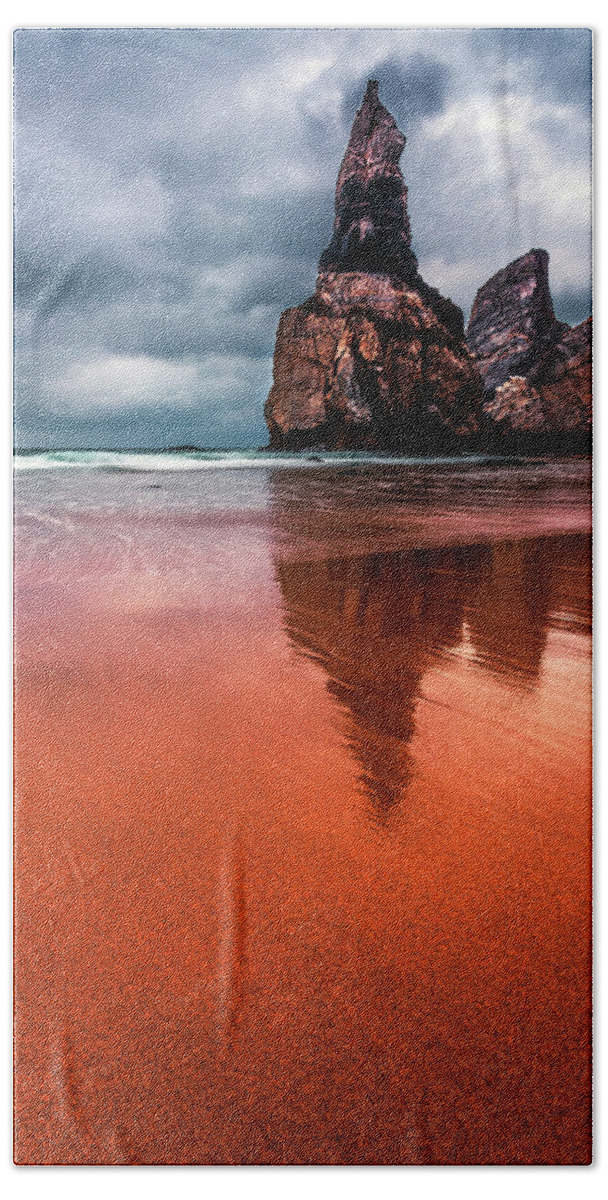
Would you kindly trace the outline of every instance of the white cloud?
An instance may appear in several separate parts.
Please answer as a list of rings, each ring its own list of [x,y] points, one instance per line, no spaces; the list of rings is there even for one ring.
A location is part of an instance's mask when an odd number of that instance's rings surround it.
[[[47,376],[40,399],[41,407],[50,413],[72,419],[114,415],[118,417],[135,410],[147,409],[168,413],[199,411],[214,423],[250,422],[258,396],[266,394],[270,385],[272,358],[252,358],[245,354],[209,353],[187,363],[173,362],[144,355],[111,355],[99,353],[73,362],[62,371],[58,366]],[[244,402],[250,396],[251,412]]]
[[[68,409],[73,412],[95,410],[118,411],[135,407],[164,405],[191,406],[196,402],[197,367],[193,364],[174,363],[145,356],[129,356],[107,355],[73,363],[64,374],[49,383],[47,392],[52,410],[59,411]]]

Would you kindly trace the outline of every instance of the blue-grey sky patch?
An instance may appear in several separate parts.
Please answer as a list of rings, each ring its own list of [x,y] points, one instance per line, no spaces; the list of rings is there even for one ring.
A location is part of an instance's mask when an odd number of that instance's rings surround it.
[[[342,104],[342,112],[348,127],[352,123],[366,86],[367,79],[370,75],[378,81],[384,104],[392,112],[401,128],[410,128],[418,119],[435,115],[444,109],[447,99],[450,69],[446,62],[418,51],[404,59],[390,56],[375,64],[360,76],[344,97]]]
[[[588,316],[590,301],[590,32],[582,29],[379,30],[31,29],[15,34],[15,259],[16,439],[19,445],[157,446],[187,442],[219,446],[258,445],[264,441],[263,404],[270,384],[274,338],[280,312],[313,292],[318,258],[332,233],[334,185],[351,122],[368,77],[379,79],[381,96],[408,138],[401,164],[408,187],[413,243],[424,277],[468,311],[478,287],[499,268],[534,245],[548,249],[556,315],[572,324]]]

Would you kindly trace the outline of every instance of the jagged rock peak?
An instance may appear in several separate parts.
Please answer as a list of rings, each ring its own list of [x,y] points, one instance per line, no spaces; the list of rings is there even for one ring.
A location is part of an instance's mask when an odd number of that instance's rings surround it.
[[[378,84],[370,80],[355,120],[337,181],[334,230],[330,245],[321,257],[315,294],[298,307],[286,310],[281,316],[275,345],[273,383],[265,408],[272,449],[296,449],[319,444],[332,449],[354,448],[428,454],[450,452],[476,443],[480,427],[483,383],[464,341],[464,326],[462,310],[421,279],[410,245],[410,229],[407,212],[407,191],[398,163],[406,140],[378,96]]]
[[[369,79],[363,102],[356,115],[338,177],[336,195],[338,201],[346,180],[354,173],[369,180],[377,176],[397,175],[402,180],[398,163],[407,140],[398,128],[395,120],[378,98],[378,82]]]
[[[591,352],[591,319],[572,329],[556,319],[549,287],[548,274],[549,256],[545,250],[533,249],[499,271],[480,288],[475,299],[467,332],[467,343],[485,383],[484,412],[490,435],[505,437],[541,435],[561,452],[584,452],[588,447],[592,401]]]
[[[530,368],[547,348],[560,338],[566,327],[556,319],[549,286],[548,271],[549,256],[546,250],[535,248],[507,265],[490,278],[478,291],[475,298],[467,331],[467,342],[470,350],[475,356],[487,388],[492,389],[503,384],[510,376],[526,376]]]
[[[361,271],[390,274],[406,280],[414,278],[417,271],[417,260],[410,249],[411,235],[407,207],[407,189],[398,163],[406,142],[393,117],[379,100],[377,82],[369,79],[362,104],[355,117],[346,151],[339,172],[336,189],[334,230],[331,243],[321,256],[319,267],[321,273],[331,271]]]

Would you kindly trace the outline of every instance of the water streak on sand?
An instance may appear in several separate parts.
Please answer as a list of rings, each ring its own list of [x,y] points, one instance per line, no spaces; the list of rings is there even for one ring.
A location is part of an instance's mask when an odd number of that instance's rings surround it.
[[[233,1036],[237,1030],[241,1019],[245,990],[247,916],[245,892],[245,868],[242,857],[238,835],[233,835],[227,840],[219,875],[218,902],[219,928],[218,947],[218,1017],[217,1026],[221,1053],[226,1054]]]

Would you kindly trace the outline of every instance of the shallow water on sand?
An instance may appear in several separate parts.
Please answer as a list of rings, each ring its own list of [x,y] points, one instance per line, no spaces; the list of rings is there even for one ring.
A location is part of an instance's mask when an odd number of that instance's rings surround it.
[[[590,619],[588,463],[393,465],[191,472],[22,471],[17,480],[17,871],[17,1160],[22,1162],[579,1163],[589,1160],[590,786]]]

